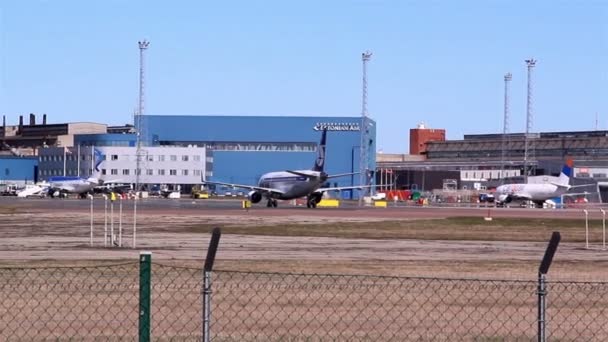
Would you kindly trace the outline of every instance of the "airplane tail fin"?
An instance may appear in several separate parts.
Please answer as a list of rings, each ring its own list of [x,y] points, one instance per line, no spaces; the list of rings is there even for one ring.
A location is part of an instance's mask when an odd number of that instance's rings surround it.
[[[100,172],[99,167],[99,166],[104,160],[105,155],[98,149],[96,148],[94,148],[94,173],[96,172]]]
[[[562,185],[568,185],[570,177],[572,177],[573,171],[573,160],[571,159],[567,159],[558,178],[558,183]]]
[[[99,149],[95,148],[93,148],[94,160],[94,168],[91,175],[88,179],[89,182],[95,183],[99,183],[101,174],[101,170],[99,169],[99,165],[105,160],[105,156]]]
[[[320,141],[317,152],[317,158],[314,165],[312,170],[314,171],[323,172],[324,170],[325,157],[326,147],[326,139],[327,129],[324,129],[322,133],[321,141]]]

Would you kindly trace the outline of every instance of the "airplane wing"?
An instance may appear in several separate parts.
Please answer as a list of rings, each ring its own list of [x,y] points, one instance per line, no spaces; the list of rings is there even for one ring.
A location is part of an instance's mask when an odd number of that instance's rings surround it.
[[[508,195],[514,200],[531,200],[531,197],[529,195],[523,194],[510,194],[512,195]]]
[[[317,176],[311,175],[304,173],[299,172],[295,171],[287,170],[285,171],[299,176],[300,176],[308,178],[317,178]],[[352,173],[346,173],[330,175],[327,176],[327,179],[339,177],[347,176],[351,175],[360,174],[360,172],[356,172]]]
[[[565,188],[569,189],[570,187],[569,185],[565,184],[561,184],[554,182],[552,182],[548,184],[550,184],[556,186],[560,188]]]
[[[105,184],[110,184],[121,183],[125,183],[124,180],[120,179],[113,179],[111,180],[102,180],[102,183]]]
[[[352,173],[348,173],[336,174],[330,175],[327,177],[328,179],[333,178],[341,177],[346,176],[358,174],[360,174],[360,172],[356,172]]]
[[[286,170],[286,172],[303,177],[310,178],[317,178],[317,176],[299,172],[296,171]]]
[[[70,192],[74,192],[74,186],[70,185],[56,185],[50,184],[52,185],[49,185],[48,189],[55,191],[61,191]]]
[[[579,185],[576,185],[568,186],[569,189],[575,188],[588,187],[596,187],[596,184],[583,184]],[[555,185],[557,185],[556,183]]]
[[[315,191],[315,192],[334,191],[348,190],[353,189],[358,189],[360,190],[364,188],[381,187],[387,187],[393,185],[391,184],[377,184],[375,185],[363,185],[355,186],[335,187],[320,188]]]
[[[278,189],[261,187],[249,185],[234,184],[230,183],[216,182],[204,181],[203,184],[209,184],[226,186],[236,188],[242,188],[266,193],[270,193],[283,194],[284,192]]]

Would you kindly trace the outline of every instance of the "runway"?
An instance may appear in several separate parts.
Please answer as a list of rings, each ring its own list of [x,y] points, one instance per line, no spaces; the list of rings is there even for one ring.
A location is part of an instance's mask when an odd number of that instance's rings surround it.
[[[485,217],[508,218],[528,218],[575,219],[584,218],[583,208],[577,209],[504,208],[488,207],[482,205],[460,206],[421,206],[389,203],[387,208],[367,206],[359,207],[357,201],[342,201],[339,208],[322,208],[310,209],[303,206],[295,206],[287,202],[281,202],[278,208],[267,208],[263,203],[255,204],[248,210],[242,209],[242,200],[229,198],[223,199],[202,199],[195,200],[188,198],[176,199],[150,198],[137,201],[137,211],[142,213],[151,212],[158,214],[175,214],[182,212],[191,215],[197,212],[206,214],[223,215],[276,217],[281,216],[301,215],[319,217],[354,217],[382,219],[388,220],[445,218],[450,217]],[[0,197],[0,207],[32,212],[58,212],[89,211],[91,203],[89,199],[65,199]],[[114,202],[106,201],[100,197],[93,199],[94,211],[102,210],[106,204],[118,208],[120,200]],[[590,219],[602,219],[601,207],[588,207],[587,211]],[[134,200],[122,200],[123,209],[132,211],[134,206]]]

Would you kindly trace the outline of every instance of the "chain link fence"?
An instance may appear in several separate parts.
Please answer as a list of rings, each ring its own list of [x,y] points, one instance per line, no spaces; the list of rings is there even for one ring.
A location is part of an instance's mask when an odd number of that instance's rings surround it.
[[[547,307],[547,337],[549,341],[608,341],[608,283],[598,282],[548,282]]]
[[[325,275],[216,271],[210,272],[210,333],[204,337],[203,288],[203,269],[174,266],[161,263],[149,263],[151,271],[146,278],[141,261],[88,267],[0,268],[0,341],[81,340],[138,340],[149,326],[149,340],[201,341],[206,337],[213,341],[431,341],[536,341],[538,334],[538,283],[533,281],[452,279],[347,275]],[[551,341],[604,341],[608,339],[608,283],[547,281],[546,337]],[[142,325],[145,310],[145,291],[141,292],[147,278],[149,285],[149,325]]]
[[[102,340],[136,340],[138,335],[138,262],[86,267],[11,268],[0,268],[0,341],[30,341],[67,339],[82,340],[95,338]]]
[[[336,275],[317,275],[215,271],[213,281],[212,316],[211,330],[213,341],[297,341],[301,340],[360,341],[537,341],[538,282],[532,281],[453,279]],[[608,339],[608,283],[548,282],[548,339],[563,341],[604,341]]]
[[[213,289],[212,331],[213,341],[293,341],[297,340],[366,341],[388,341],[429,340],[437,341],[506,340],[533,340],[536,335],[536,281],[512,281],[449,279],[405,278],[392,277],[249,273],[214,271]]]
[[[202,341],[202,296],[203,274],[202,268],[193,268],[165,265],[158,263],[152,263],[151,314],[151,336],[153,341],[159,340],[184,341]]]

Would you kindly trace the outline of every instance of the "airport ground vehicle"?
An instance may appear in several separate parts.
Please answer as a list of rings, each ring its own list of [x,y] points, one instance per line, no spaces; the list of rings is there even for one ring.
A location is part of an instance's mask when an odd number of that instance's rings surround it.
[[[210,198],[210,195],[208,191],[200,186],[201,185],[197,185],[192,188],[192,192],[191,194],[192,198],[199,199],[206,199]]]

